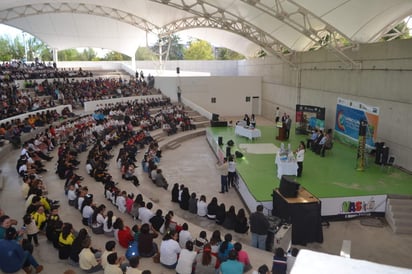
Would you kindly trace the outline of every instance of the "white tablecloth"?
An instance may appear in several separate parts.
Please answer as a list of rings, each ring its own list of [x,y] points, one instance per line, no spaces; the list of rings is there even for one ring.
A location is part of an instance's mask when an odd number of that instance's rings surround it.
[[[255,128],[253,129],[245,128],[242,126],[236,126],[235,129],[235,134],[238,135],[246,137],[250,139],[261,137],[261,132],[259,129]]]
[[[297,174],[298,166],[296,161],[284,161],[280,160],[279,154],[276,154],[275,164],[277,165],[277,176],[280,180],[283,174],[284,175],[293,175],[297,176]]]

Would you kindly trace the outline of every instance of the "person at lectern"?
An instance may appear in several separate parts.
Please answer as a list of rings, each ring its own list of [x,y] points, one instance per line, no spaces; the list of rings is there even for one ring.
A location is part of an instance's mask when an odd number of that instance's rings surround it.
[[[284,123],[286,127],[286,139],[289,139],[291,126],[292,122],[292,121],[289,115],[288,114]]]
[[[281,118],[281,122],[284,123],[286,122],[287,116],[286,111]]]
[[[276,108],[275,117],[275,123],[279,122],[280,120],[280,111],[279,107]]]
[[[300,143],[298,148],[296,151],[296,160],[298,165],[297,176],[297,177],[301,177],[302,176],[303,166],[304,157],[305,149],[305,145],[303,141],[300,141]]]

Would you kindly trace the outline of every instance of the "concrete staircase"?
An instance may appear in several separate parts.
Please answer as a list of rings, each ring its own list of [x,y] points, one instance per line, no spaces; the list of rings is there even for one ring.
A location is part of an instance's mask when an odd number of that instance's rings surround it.
[[[388,195],[388,199],[387,201],[385,217],[389,225],[392,229],[394,233],[399,234],[412,234],[412,196],[392,195]]]

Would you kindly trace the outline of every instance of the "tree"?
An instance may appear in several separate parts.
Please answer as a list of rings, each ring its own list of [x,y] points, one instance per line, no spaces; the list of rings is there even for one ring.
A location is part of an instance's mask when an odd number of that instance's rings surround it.
[[[103,60],[110,61],[116,61],[129,60],[132,59],[128,56],[118,52],[114,51],[110,51],[104,56]]]
[[[10,42],[10,38],[6,36],[2,36],[1,38],[0,36],[0,60],[7,61],[13,59],[14,59],[12,54]]]
[[[24,44],[20,41],[19,37],[15,36],[13,40],[11,40],[10,48],[11,54],[12,52],[13,59],[22,59],[25,57],[25,53]]]
[[[72,61],[79,60],[79,54],[77,50],[75,49],[65,49],[67,50],[62,50],[58,52],[58,60],[63,61]]]
[[[173,34],[174,35],[166,36],[161,38],[151,47],[150,48],[158,57],[160,53],[161,49],[162,59],[163,60],[182,60],[183,58],[184,45],[180,43],[181,38],[177,35]],[[159,44],[160,46],[160,50],[159,49]]]
[[[191,42],[189,46],[184,52],[184,59],[187,60],[213,60],[214,58],[213,52],[211,44],[206,41],[202,40],[196,40]]]
[[[53,59],[53,55],[52,50],[47,47],[43,48],[42,48],[39,55],[41,60],[44,61],[52,61]]]
[[[150,48],[146,47],[139,47],[136,52],[135,56],[136,60],[157,60],[158,58],[156,55]]]
[[[80,60],[85,61],[90,61],[94,60],[97,56],[96,52],[91,48],[86,48],[88,49],[84,49],[82,54],[80,54]]]
[[[43,49],[47,49],[47,45],[43,42],[35,37],[31,36],[29,36],[26,42],[27,48],[27,59],[28,61],[32,61],[36,59],[35,58],[41,57],[41,53],[45,50]],[[44,60],[42,61],[46,60],[42,58],[41,60]],[[52,59],[48,59],[49,61]]]
[[[229,49],[227,48],[216,48],[216,59],[221,60],[240,60],[245,59],[245,56]]]

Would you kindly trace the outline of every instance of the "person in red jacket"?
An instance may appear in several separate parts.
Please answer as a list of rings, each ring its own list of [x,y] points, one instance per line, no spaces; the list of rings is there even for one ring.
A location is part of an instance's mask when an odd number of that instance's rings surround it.
[[[129,226],[124,225],[123,221],[119,221],[117,224],[118,234],[118,239],[120,246],[125,247],[123,248],[128,248],[129,242],[133,241],[134,239],[132,235],[132,232]]]

